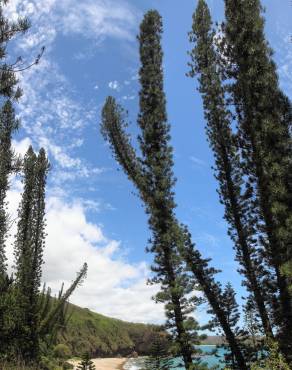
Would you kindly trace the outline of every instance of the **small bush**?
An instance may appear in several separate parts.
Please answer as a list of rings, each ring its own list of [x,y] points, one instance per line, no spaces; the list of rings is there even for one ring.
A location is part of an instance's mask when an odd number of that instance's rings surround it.
[[[39,368],[43,370],[55,370],[56,365],[54,361],[50,358],[48,357],[42,356],[39,364]]]
[[[280,351],[279,352],[279,347],[277,343],[275,342],[271,342],[267,344],[269,349],[269,354],[268,358],[263,361],[252,365],[251,370],[290,370],[289,366],[284,359]]]
[[[66,361],[63,365],[63,370],[72,369],[74,369],[74,366],[71,364],[67,362]]]
[[[63,344],[59,344],[55,346],[54,351],[54,357],[61,359],[66,359],[70,358],[72,354],[70,349],[67,345]]]

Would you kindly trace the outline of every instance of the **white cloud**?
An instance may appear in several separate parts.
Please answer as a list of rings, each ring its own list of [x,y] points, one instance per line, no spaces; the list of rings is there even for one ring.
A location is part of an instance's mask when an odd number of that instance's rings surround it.
[[[280,84],[288,96],[291,96],[292,90],[292,57],[291,36],[286,34],[283,31],[278,35],[279,39],[278,44],[276,48],[276,54],[278,67],[277,69],[280,79]]]
[[[137,22],[137,11],[127,3],[121,0],[118,4],[115,0],[84,0],[80,1],[76,0],[10,0],[5,10],[11,19],[17,19],[18,14],[27,16],[31,19],[33,26],[29,36],[26,36],[21,45],[22,50],[28,47],[36,47],[42,44],[49,46],[55,39],[58,34],[77,34],[94,40],[99,41],[107,37],[113,37],[121,39],[130,40],[134,39],[134,35],[133,29]]]
[[[108,84],[108,86],[110,89],[119,91],[120,90],[120,86],[118,81],[114,80],[115,81],[110,81]]]
[[[103,172],[102,168],[94,167],[82,158],[76,155],[75,149],[82,145],[84,129],[96,119],[97,109],[83,102],[79,91],[75,91],[57,64],[53,60],[51,55],[57,35],[80,35],[92,40],[96,44],[108,36],[126,40],[135,39],[133,31],[137,18],[134,10],[125,1],[101,0],[11,0],[8,4],[9,15],[16,20],[18,14],[28,15],[33,25],[31,31],[16,44],[17,50],[16,55],[21,54],[28,62],[42,45],[46,45],[46,51],[39,65],[26,71],[20,79],[24,94],[19,106],[19,110],[24,138],[13,143],[17,152],[23,154],[31,143],[37,151],[41,145],[47,150],[53,165],[51,176],[54,185],[48,188],[47,211],[47,230],[48,234],[44,256],[45,262],[43,273],[44,280],[56,293],[63,280],[67,286],[85,261],[89,264],[88,276],[83,286],[78,289],[72,298],[72,302],[104,314],[126,320],[146,322],[164,321],[163,307],[154,303],[150,298],[158,289],[154,286],[147,286],[146,282],[149,272],[145,262],[134,264],[127,261],[121,242],[107,238],[100,225],[87,221],[86,210],[99,210],[105,204],[72,198],[72,186],[68,192],[64,184],[79,177],[92,177]],[[9,192],[9,209],[12,219],[16,218],[21,191],[21,182],[14,180],[13,187]],[[12,237],[16,231],[16,222],[14,222],[7,252],[10,268],[13,263]],[[120,88],[118,81],[113,81],[112,88],[116,89]]]
[[[50,160],[53,161],[54,169],[54,181],[60,183],[65,181],[74,180],[79,177],[84,178],[93,175],[98,175],[102,173],[102,169],[94,168],[82,158],[76,156],[75,149],[83,145],[83,134],[84,130],[92,121],[96,116],[96,108],[83,103],[72,93],[72,87],[66,79],[60,72],[58,66],[53,63],[47,58],[43,58],[40,65],[27,71],[23,76],[21,83],[24,93],[19,105],[19,113],[25,133],[29,136],[30,144],[34,144],[36,151],[40,147],[44,147],[48,153]]]
[[[19,154],[22,156],[24,156],[26,153],[30,145],[32,145],[31,139],[28,137],[25,138],[19,141],[15,140],[12,140],[12,144],[13,148],[17,154]]]
[[[205,232],[203,232],[195,237],[195,240],[204,247],[210,247],[214,248],[219,246],[219,241],[217,237],[209,233]]]
[[[194,164],[200,167],[204,167],[206,166],[206,162],[194,156],[191,156],[190,159],[192,162]]]
[[[121,98],[124,100],[134,100],[136,96],[137,95],[126,95]]]
[[[59,6],[63,13],[62,16],[62,29],[64,33],[77,34],[81,34],[90,38],[97,38],[110,36],[123,39],[132,39],[133,35],[132,31],[137,19],[134,11],[125,2],[121,1],[118,4],[116,1],[108,0],[99,1],[95,0],[83,0],[83,2],[71,0],[64,0],[60,2]],[[71,9],[69,13],[67,9]]]
[[[48,153],[52,155],[62,168],[77,168],[81,166],[81,160],[78,158],[72,158],[67,154],[64,151],[60,146],[54,144],[49,140],[45,137],[39,137],[38,140],[40,146],[44,148],[47,152]]]
[[[147,265],[143,261],[137,264],[132,264],[123,258],[123,250],[120,242],[108,239],[105,235],[101,227],[87,220],[85,207],[78,201],[67,203],[61,198],[50,196],[47,200],[47,236],[44,256],[43,279],[52,289],[55,294],[63,281],[67,287],[84,262],[88,262],[88,275],[84,283],[73,295],[71,301],[76,304],[106,315],[129,321],[142,322],[162,322],[164,319],[163,306],[152,302],[151,297],[158,291],[156,286],[147,286],[146,282],[149,272]],[[9,192],[9,210],[12,217],[16,218],[16,211],[20,200],[21,186],[20,182],[13,181],[14,186]],[[8,249],[9,265],[13,264],[13,257],[12,238],[10,238],[10,245]],[[16,222],[14,224],[10,235],[14,235],[16,231]]]
[[[32,27],[26,35],[16,40],[16,55],[21,54],[26,64],[32,61],[32,56],[37,54],[41,46],[46,45],[46,50],[39,65],[25,71],[21,77],[21,86],[24,92],[19,108],[23,128],[37,151],[41,145],[47,149],[54,166],[54,182],[60,184],[65,181],[70,181],[91,175],[99,175],[103,169],[94,168],[85,160],[76,156],[76,148],[81,145],[84,129],[96,119],[98,108],[95,103],[82,101],[82,97],[69,82],[58,65],[52,59],[51,52],[54,48],[57,35],[79,35],[93,41],[95,45],[107,37],[111,37],[127,40],[134,39],[134,28],[137,22],[136,10],[124,1],[120,1],[118,5],[114,0],[85,0],[81,2],[77,0],[10,0],[5,10],[10,18],[17,19],[18,15],[27,15],[31,21]],[[119,88],[114,83],[113,88]],[[94,51],[94,46],[89,49]]]

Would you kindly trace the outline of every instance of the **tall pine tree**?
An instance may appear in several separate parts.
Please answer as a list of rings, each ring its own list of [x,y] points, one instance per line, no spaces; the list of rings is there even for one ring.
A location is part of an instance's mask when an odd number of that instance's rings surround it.
[[[9,187],[9,176],[13,171],[14,163],[14,154],[11,146],[12,134],[17,130],[19,123],[15,117],[15,113],[11,101],[7,100],[2,107],[0,114],[0,279],[4,278],[6,273],[5,243],[9,226],[9,218],[6,209],[6,194]]]
[[[30,146],[24,158],[24,189],[21,202],[18,213],[19,218],[15,246],[16,268],[16,287],[17,305],[19,312],[19,337],[21,353],[21,357],[25,359],[28,358],[32,360],[38,357],[38,333],[37,329],[39,320],[38,313],[38,304],[41,274],[43,261],[42,257],[43,253],[45,235],[44,230],[45,200],[45,187],[47,174],[49,166],[44,150],[42,148],[37,157]]]
[[[38,63],[43,52],[44,48],[32,64],[26,66],[20,57],[12,64],[8,63],[7,50],[10,40],[26,32],[30,25],[26,18],[20,18],[15,21],[9,20],[5,15],[4,8],[10,0],[0,0],[0,102],[2,106],[0,110],[0,359],[15,359],[18,355],[28,362],[38,359],[40,343],[46,341],[48,337],[54,336],[64,318],[66,302],[70,296],[86,275],[87,265],[85,264],[69,288],[64,292],[62,291],[58,299],[53,301],[50,297],[50,290],[47,289],[46,300],[40,290],[42,264],[45,233],[44,229],[45,199],[45,186],[48,167],[48,162],[44,150],[41,149],[37,157],[30,147],[22,163],[21,159],[15,156],[11,146],[12,136],[20,124],[15,117],[13,103],[19,99],[22,93],[15,72],[29,68],[33,65]],[[6,210],[6,194],[9,187],[9,176],[14,172],[19,172],[23,169],[24,181],[24,191],[19,211],[18,227],[15,244],[15,260],[16,274],[15,279],[7,274],[6,267],[5,244],[11,220]]]
[[[188,270],[192,272],[195,278],[195,282],[203,292],[210,306],[209,312],[213,315],[214,319],[222,329],[229,346],[232,355],[238,368],[243,370],[248,368],[245,355],[241,348],[242,346],[232,325],[228,317],[225,304],[224,291],[222,291],[221,284],[215,280],[214,275],[219,272],[219,271],[209,265],[210,259],[203,259],[199,251],[195,247],[191,239],[191,235],[185,226],[183,230],[185,244],[180,253],[186,262]]]
[[[168,370],[172,368],[173,362],[172,357],[168,351],[168,344],[160,332],[154,334],[150,348],[150,352],[149,356],[145,360],[145,362],[143,366],[143,370]]]
[[[91,359],[90,355],[87,351],[82,357],[82,359],[80,363],[78,364],[77,369],[80,370],[95,370],[96,368],[92,360]]]
[[[244,342],[246,338],[245,334],[239,325],[240,315],[239,311],[239,307],[236,301],[235,292],[231,284],[227,283],[222,295],[222,298],[224,302],[224,308],[228,323],[237,337],[237,341],[241,344],[241,347],[244,347]],[[225,358],[224,364],[232,369],[236,369],[238,368],[236,359],[234,355],[233,351],[230,351],[230,347],[225,346],[226,352],[224,356]]]
[[[15,116],[13,105],[13,101],[18,99],[21,95],[21,89],[17,86],[18,81],[12,66],[7,61],[7,48],[11,39],[26,32],[29,27],[29,22],[24,17],[12,22],[4,15],[4,8],[8,1],[1,0],[0,3],[0,102],[1,106],[0,115],[0,343],[0,356],[8,345],[10,334],[14,327],[13,320],[13,312],[12,308],[15,302],[11,292],[13,289],[13,279],[7,275],[6,263],[5,246],[11,221],[7,212],[6,205],[6,194],[9,187],[9,176],[15,171],[19,169],[19,164],[14,155],[11,145],[12,135],[17,130],[19,123]]]
[[[65,292],[61,289],[59,297],[53,301],[50,294],[51,289],[40,291],[43,260],[43,252],[45,244],[45,186],[49,165],[44,149],[40,150],[37,156],[30,146],[25,156],[23,165],[24,179],[24,189],[18,213],[17,233],[15,243],[15,262],[16,274],[13,293],[15,297],[15,326],[14,333],[10,333],[11,351],[15,356],[20,358],[27,363],[33,363],[39,359],[41,346],[48,346],[53,344],[57,333],[64,321],[64,315],[66,303],[73,292],[83,281],[87,272],[87,263],[82,267],[76,278]]]
[[[16,75],[11,65],[7,61],[7,47],[11,39],[26,32],[29,27],[29,22],[24,18],[20,18],[13,22],[9,21],[5,15],[3,7],[8,3],[2,0],[0,2],[0,100],[1,104],[0,119],[0,284],[4,290],[5,281],[7,283],[5,248],[5,242],[9,225],[9,220],[6,211],[6,205],[5,201],[9,183],[9,176],[13,171],[13,152],[11,148],[11,136],[18,127],[19,123],[15,116],[12,101],[18,99],[21,95],[21,90],[17,85],[17,80]]]
[[[261,4],[259,0],[225,0],[225,13],[226,21],[223,27],[222,52],[226,61],[226,77],[230,83],[230,92],[237,115],[239,130],[239,140],[243,163],[244,174],[247,179],[247,187],[253,190],[252,200],[254,209],[257,210],[259,241],[264,249],[262,255],[265,259],[268,266],[273,270],[276,282],[275,290],[278,295],[278,302],[274,302],[274,314],[276,323],[279,328],[280,347],[288,360],[292,362],[292,301],[289,289],[289,278],[282,273],[282,266],[286,264],[291,260],[292,243],[292,223],[291,138],[291,109],[290,102],[280,90],[274,61],[272,59],[272,53],[265,38]],[[267,284],[267,290],[272,287]]]
[[[225,218],[229,224],[229,234],[234,242],[236,253],[236,258],[241,266],[240,272],[245,276],[244,284],[252,295],[265,332],[267,336],[273,337],[272,327],[266,305],[266,297],[262,288],[262,280],[265,272],[257,256],[254,235],[254,218],[249,211],[248,205],[242,194],[242,174],[240,160],[234,135],[231,128],[233,114],[227,107],[227,100],[225,96],[225,90],[219,73],[218,58],[214,47],[215,33],[212,29],[211,15],[205,0],[199,0],[196,11],[193,16],[193,29],[190,35],[190,41],[196,44],[190,54],[192,59],[190,77],[199,76],[199,90],[202,95],[206,122],[206,131],[210,145],[214,153],[215,161],[216,178],[219,183],[219,191],[220,201],[225,207]]]
[[[188,286],[176,245],[177,236],[174,221],[174,211],[175,205],[173,197],[172,150],[168,144],[169,136],[169,129],[165,107],[166,103],[163,88],[162,51],[160,43],[162,28],[161,16],[155,11],[150,11],[145,15],[141,24],[139,37],[141,66],[139,73],[141,86],[140,97],[140,113],[138,119],[138,123],[141,129],[141,135],[139,139],[142,155],[142,159],[138,159],[124,131],[124,125],[121,108],[117,106],[113,98],[109,97],[106,102],[102,113],[103,125],[102,130],[112,146],[117,159],[137,188],[149,214],[149,225],[153,236],[150,250],[155,254],[153,270],[156,274],[153,282],[160,283],[162,291],[158,295],[156,299],[165,303],[168,319],[168,326],[175,328],[174,333],[179,352],[183,358],[187,369],[192,368],[192,346],[191,331],[186,330],[185,323],[187,319],[188,303],[185,297]]]
[[[194,246],[177,220],[174,213],[175,208],[173,191],[172,156],[172,149],[169,144],[169,126],[166,121],[165,100],[163,90],[162,67],[162,53],[160,44],[161,20],[157,12],[151,10],[145,16],[141,25],[140,42],[140,53],[142,65],[140,72],[141,89],[140,94],[140,111],[138,122],[141,129],[139,141],[143,158],[138,158],[130,142],[129,136],[125,132],[124,112],[111,96],[107,99],[102,112],[102,131],[105,137],[109,141],[116,158],[130,179],[136,186],[146,206],[146,210],[149,215],[149,224],[153,235],[152,244],[149,250],[155,253],[153,271],[157,274],[153,280],[161,284],[162,292],[158,294],[157,299],[166,302],[167,314],[174,328],[175,338],[187,369],[191,368],[192,364],[191,355],[191,338],[185,329],[188,327],[186,315],[189,311],[185,294],[195,287],[198,281],[215,312],[220,318],[237,359],[238,365],[241,369],[247,369],[244,358],[228,323],[220,303],[220,287],[215,281],[213,276],[217,270],[208,267],[208,261],[203,259],[198,251],[194,250]],[[183,271],[181,256],[185,259],[189,270],[194,274],[195,282],[191,280],[189,284]]]

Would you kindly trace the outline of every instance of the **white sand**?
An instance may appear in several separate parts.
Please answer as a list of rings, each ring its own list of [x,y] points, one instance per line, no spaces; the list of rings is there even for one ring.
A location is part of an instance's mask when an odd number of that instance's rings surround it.
[[[126,358],[101,358],[99,359],[92,359],[93,363],[94,362],[96,369],[97,370],[122,370],[123,368],[123,366],[127,360]],[[71,360],[67,362],[69,362],[74,365],[74,368],[75,370],[79,362]]]

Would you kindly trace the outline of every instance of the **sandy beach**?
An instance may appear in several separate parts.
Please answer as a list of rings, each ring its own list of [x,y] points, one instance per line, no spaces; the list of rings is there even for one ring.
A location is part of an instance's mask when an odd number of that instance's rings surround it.
[[[97,359],[92,359],[93,363],[94,362],[96,369],[97,370],[123,370],[123,365],[126,363],[127,359],[125,358],[99,358]],[[74,360],[70,361],[69,362],[74,365],[74,370],[77,368],[78,362],[79,361],[72,361]]]

